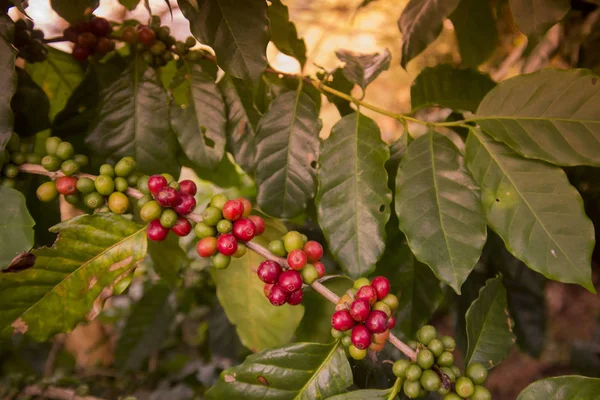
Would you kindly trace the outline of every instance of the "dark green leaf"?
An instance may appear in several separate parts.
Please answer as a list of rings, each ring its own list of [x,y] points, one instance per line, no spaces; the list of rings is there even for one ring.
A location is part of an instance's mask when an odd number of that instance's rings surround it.
[[[400,163],[406,152],[407,145],[406,140],[408,135],[404,134],[402,136],[389,146],[390,153],[390,157],[385,165],[388,175],[388,186],[391,190],[393,195],[395,191],[396,178]]]
[[[185,251],[179,246],[179,237],[173,234],[171,234],[165,241],[157,242],[149,241],[148,246],[148,254],[152,260],[152,265],[155,272],[166,282],[173,287],[176,285],[179,280],[179,272],[183,266],[187,264],[188,260]]]
[[[206,73],[199,64],[187,64],[178,71],[186,76],[183,83],[173,90],[183,90],[184,104],[173,103],[171,109],[171,124],[184,152],[190,160],[202,168],[215,169],[223,158],[225,151],[226,132],[225,134],[226,122],[225,105],[221,94],[213,78]]]
[[[31,136],[50,127],[49,113],[50,109],[49,99],[42,89],[32,80],[25,70],[17,69],[18,83],[17,89],[11,101],[11,105],[14,115],[14,131],[21,136]]]
[[[11,260],[21,252],[30,250],[33,246],[34,234],[33,227],[35,222],[28,211],[25,202],[25,197],[17,190],[6,188],[0,188],[0,204],[2,204],[0,211],[0,271],[6,268],[10,264]]]
[[[371,389],[363,390],[359,390],[337,395],[332,397],[328,397],[327,400],[391,400],[396,399],[402,388],[402,379],[398,378],[395,382],[393,387],[389,389],[379,390]]]
[[[167,94],[163,88],[155,70],[140,60],[132,59],[116,79],[102,89],[97,117],[90,128],[86,142],[98,155],[116,160],[124,156],[132,156],[137,160],[139,169],[149,174],[166,172],[178,177],[180,166],[176,159],[178,149],[177,140],[169,124],[169,109]]]
[[[177,0],[183,14],[190,22],[190,28],[195,37],[203,43],[210,46],[215,50],[218,64],[228,73],[238,78],[256,81],[260,76],[267,65],[266,48],[269,40],[268,29],[267,6],[265,1],[245,0]]]
[[[331,251],[346,273],[353,277],[367,275],[374,270],[374,266],[383,253],[385,245],[385,226],[390,216],[391,193],[387,186],[387,174],[384,166],[389,157],[389,150],[381,139],[379,127],[374,121],[361,114],[354,113],[346,116],[335,124],[329,137],[323,144],[319,161],[319,189],[316,201],[319,223],[323,230]]]
[[[540,273],[548,278],[568,283],[576,283],[595,293],[591,278],[591,257],[594,244],[594,227],[583,211],[583,203],[579,194],[569,183],[563,170],[540,161],[523,159],[508,147],[489,138],[479,130],[471,130],[467,142],[467,165],[473,176],[481,188],[481,200],[490,226],[504,241],[508,250],[516,257],[525,262],[529,268]]]
[[[459,294],[460,287],[478,261],[485,243],[487,234],[485,217],[480,202],[476,184],[470,176],[464,165],[464,159],[452,142],[442,135],[432,130],[411,143],[400,165],[396,185],[395,209],[399,219],[399,227],[406,235],[410,248],[418,260],[429,265],[438,278],[451,286]]]
[[[301,91],[283,93],[271,103],[268,110],[260,120],[256,136],[256,169],[255,176],[258,189],[257,201],[262,210],[270,215],[286,218],[294,217],[305,210],[308,202],[315,194],[315,170],[319,144],[318,136],[321,126],[317,108],[309,96]]]
[[[478,298],[480,290],[484,287],[488,279],[492,278],[495,275],[491,275],[484,269],[475,268],[461,287],[461,295],[456,297],[456,302],[455,325],[454,329],[457,345],[462,354],[466,354],[467,348],[467,339],[466,318],[465,318],[467,311],[473,302]]]
[[[230,154],[226,154],[222,159],[216,169],[199,168],[184,157],[180,158],[182,165],[191,168],[201,179],[209,181],[222,188],[238,187],[238,188],[244,185],[243,179],[243,171],[239,171],[234,163]]]
[[[12,37],[13,25],[8,15],[0,16],[0,151],[4,149],[13,131],[13,114],[10,105],[11,99],[16,89],[17,83],[17,79],[15,71],[15,62],[17,51],[5,37]]]
[[[271,40],[281,52],[297,59],[303,69],[306,62],[306,46],[304,40],[299,38],[294,23],[290,21],[288,7],[279,0],[272,0],[271,4],[268,8],[268,15],[271,25]]]
[[[466,322],[468,349],[465,358],[465,366],[474,363],[481,363],[489,369],[500,363],[508,354],[515,340],[512,330],[507,304],[506,291],[500,278],[494,278],[487,281],[486,286],[480,290],[479,297],[469,308],[466,315]]]
[[[120,335],[115,352],[115,364],[119,370],[130,371],[138,371],[150,355],[159,349],[161,343],[167,334],[175,315],[175,299],[166,283],[160,281],[155,285],[149,288],[141,299],[131,307],[130,315]]]
[[[534,42],[538,40],[554,25],[564,18],[567,13],[570,9],[570,0],[547,0],[540,2],[533,0],[509,0],[510,7],[517,27],[529,38],[529,40]]]
[[[532,74],[519,76],[505,81],[489,92],[480,105],[474,118],[484,131],[496,139],[505,143],[525,157],[539,159],[555,164],[570,166],[582,164],[600,166],[600,110],[595,100],[600,92],[600,77],[581,69],[569,70],[546,69]]]
[[[523,390],[520,394],[517,400],[584,400],[597,398],[600,388],[600,379],[591,378],[580,376],[561,376],[559,377],[547,378],[533,383]]]
[[[495,84],[488,75],[481,73],[474,69],[457,69],[447,64],[444,64],[433,67],[427,67],[419,74],[411,88],[411,104],[413,111],[426,107],[438,106],[447,107],[455,110],[475,112],[480,103],[487,93],[494,88]]]
[[[309,400],[328,397],[344,392],[352,383],[352,371],[339,341],[332,344],[298,343],[278,348],[265,350],[257,354],[249,356],[242,365],[222,371],[218,382],[207,394],[208,399],[246,399]]]
[[[443,22],[457,7],[461,0],[410,0],[403,11],[398,23],[399,28],[402,34],[402,56],[401,63],[404,69],[409,62],[420,53],[432,42],[438,37],[442,30]]]
[[[462,64],[466,66],[475,67],[486,61],[494,51],[499,41],[499,37],[496,19],[493,10],[491,0],[461,0],[460,4],[449,17],[453,24],[456,35],[461,58]]]
[[[357,53],[347,50],[340,50],[336,51],[336,55],[341,61],[345,63],[343,70],[344,75],[352,82],[360,86],[363,90],[384,71],[390,68],[391,55],[386,48],[382,53],[362,54]]]
[[[55,12],[70,23],[74,24],[82,21],[89,17],[99,5],[100,0],[50,0],[50,3]]]
[[[146,228],[112,213],[105,214],[84,215],[71,219],[53,227],[52,230],[59,233],[59,237],[52,248],[42,248],[34,251],[36,261],[33,267],[20,272],[0,275],[0,296],[10,307],[0,309],[0,336],[9,336],[15,333],[26,334],[36,341],[45,341],[55,333],[71,331],[79,321],[93,319],[101,310],[104,300],[112,294],[115,285],[130,274],[138,262],[146,256]]]
[[[348,95],[350,95],[353,88],[354,84],[348,80],[343,72],[342,68],[337,68],[331,75],[332,80],[328,82],[324,82],[327,86],[337,90]],[[328,100],[335,105],[339,112],[342,117],[354,112],[356,111],[350,106],[350,102],[332,94],[326,93]]]
[[[119,0],[120,3],[130,11],[134,10],[138,5],[140,1],[141,0]]]

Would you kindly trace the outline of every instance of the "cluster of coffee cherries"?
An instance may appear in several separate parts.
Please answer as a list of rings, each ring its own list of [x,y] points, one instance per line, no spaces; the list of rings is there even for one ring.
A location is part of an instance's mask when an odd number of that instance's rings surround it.
[[[20,137],[15,133],[12,134],[4,150],[0,154],[0,187],[15,188],[16,184],[15,178],[19,175],[19,170],[18,166],[26,163],[39,164],[41,160],[41,156],[30,151],[30,144],[21,142]]]
[[[14,31],[14,40],[13,42],[18,51],[18,56],[30,63],[41,62],[46,59],[48,52],[47,47],[43,40],[44,38],[44,34],[41,30],[35,29],[33,21],[26,19],[20,19],[15,22]]]
[[[184,180],[178,183],[169,173],[160,175],[144,176],[138,179],[137,188],[145,195],[137,201],[140,208],[140,216],[143,221],[148,222],[147,235],[150,240],[157,241],[164,241],[171,230],[178,236],[186,236],[192,231],[192,225],[186,217],[194,211],[196,207],[195,195],[197,191],[196,184],[190,180]]]
[[[89,56],[94,55],[103,56],[115,48],[114,42],[109,36],[112,32],[112,27],[109,21],[100,17],[93,16],[89,21],[80,23],[67,27],[63,33],[65,39],[74,43],[72,54],[74,58],[80,61],[87,60]]]
[[[349,354],[353,359],[360,360],[365,358],[369,349],[376,352],[383,350],[392,328],[397,324],[394,315],[399,303],[397,296],[390,294],[390,284],[388,279],[382,276],[377,276],[370,281],[366,278],[358,278],[351,289],[340,298],[336,306],[336,310],[331,319],[332,328],[331,333],[334,338],[340,340],[347,349]]]
[[[244,198],[230,200],[225,194],[217,194],[211,198],[210,202],[202,214],[202,222],[195,224],[194,231],[199,240],[196,247],[197,253],[204,258],[212,257],[212,264],[218,269],[224,269],[228,267],[232,257],[238,258],[243,256],[247,250],[245,243],[262,234],[265,229],[265,222],[260,216],[250,215],[252,208],[251,202]]]
[[[462,399],[479,400],[491,400],[491,393],[482,385],[487,377],[487,370],[482,364],[474,363],[468,366],[465,376],[461,376],[461,371],[454,363],[453,352],[456,346],[455,340],[449,336],[438,337],[437,329],[429,324],[419,330],[416,335],[417,341],[412,341],[408,343],[417,353],[415,362],[405,359],[397,360],[393,366],[393,372],[398,378],[403,380],[403,391],[408,398],[415,398],[424,396],[429,392],[436,392],[444,397],[444,400],[458,400]],[[444,374],[449,378],[452,387],[444,387],[443,383],[438,371]],[[440,369],[437,370],[432,369],[436,366]]]

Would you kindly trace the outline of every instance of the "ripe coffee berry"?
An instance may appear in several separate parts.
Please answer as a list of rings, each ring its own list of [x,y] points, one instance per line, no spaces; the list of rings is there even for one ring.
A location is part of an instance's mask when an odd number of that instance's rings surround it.
[[[332,316],[331,322],[333,328],[339,331],[346,331],[355,326],[355,322],[348,310],[337,310]]]
[[[301,303],[303,298],[303,291],[300,289],[296,291],[289,294],[287,300],[288,304],[292,305],[293,306],[297,305]]]
[[[153,30],[145,26],[140,28],[138,34],[138,38],[140,42],[146,45],[151,45],[155,42],[156,38],[156,34]]]
[[[222,209],[223,217],[231,221],[235,221],[242,217],[244,211],[244,207],[242,202],[238,200],[229,200],[224,204]]]
[[[197,187],[195,183],[193,181],[189,180],[184,180],[179,183],[180,185],[180,191],[182,194],[186,194],[191,196],[195,196],[197,192]]]
[[[279,277],[282,272],[282,268],[277,262],[270,260],[266,260],[261,263],[258,268],[257,274],[260,280],[264,282],[270,284],[277,282]]]
[[[260,235],[264,232],[265,228],[265,223],[264,219],[259,216],[251,215],[247,217],[249,218],[248,219],[254,223],[255,227],[255,236],[259,236]]]
[[[288,254],[287,259],[288,263],[290,267],[291,268],[295,270],[300,270],[305,266],[307,262],[307,257],[305,252],[299,249],[295,249],[297,250],[293,250]]]
[[[242,216],[244,217],[248,217],[250,214],[252,209],[252,205],[250,201],[248,199],[241,197],[237,199],[237,200],[241,202],[244,210]]]
[[[393,329],[396,325],[396,320],[393,316],[388,319],[388,329]]]
[[[279,275],[278,282],[279,286],[288,293],[291,293],[301,289],[303,281],[301,275],[296,271],[288,270],[283,272]]]
[[[356,295],[356,299],[359,299],[367,301],[371,306],[373,306],[377,300],[377,295],[374,288],[373,287],[369,285],[370,286],[364,286],[359,289]]]
[[[304,245],[303,249],[307,256],[308,263],[309,262],[316,262],[320,260],[322,258],[323,254],[323,250],[322,245],[315,241],[309,241],[304,244]]]
[[[169,232],[169,229],[162,226],[159,220],[152,220],[148,226],[147,231],[147,236],[150,240],[155,241],[161,241],[165,240]]]
[[[355,299],[352,303],[350,307],[350,313],[355,321],[360,322],[365,321],[368,317],[371,311],[369,303],[367,301],[359,299]]]
[[[356,348],[361,349],[367,349],[371,342],[371,333],[364,325],[360,324],[355,326],[354,326],[352,330],[351,337],[352,342]]]
[[[60,194],[65,195],[72,195],[77,193],[77,178],[68,176],[57,178],[56,183],[56,189]]]
[[[161,188],[156,196],[156,200],[161,206],[166,207],[174,207],[181,202],[181,197],[178,191],[171,187],[168,186]]]
[[[151,194],[155,196],[157,196],[160,190],[168,185],[166,178],[161,175],[153,175],[148,178],[148,188]]]
[[[372,280],[371,285],[375,290],[377,295],[377,299],[380,300],[387,296],[390,290],[390,283],[388,279],[382,276],[377,276]]]
[[[239,240],[245,242],[249,241],[253,239],[255,235],[256,228],[254,224],[251,220],[244,218],[238,220],[233,223],[233,229],[232,231],[234,236]]]
[[[90,25],[91,31],[94,35],[99,36],[107,36],[112,30],[110,23],[105,19],[103,18],[96,17],[94,18],[93,18]]]
[[[379,352],[383,350],[385,346],[385,343],[377,343],[373,342],[370,344],[368,349],[375,352]]]
[[[184,193],[180,195],[180,202],[172,208],[180,215],[184,216],[189,214],[195,210],[196,206],[196,202],[195,198],[191,195]]]
[[[228,256],[232,256],[236,252],[238,247],[237,240],[232,234],[221,234],[217,240],[218,244],[218,251],[222,254]]]
[[[275,284],[265,284],[263,289],[263,293],[268,300],[271,289],[274,285]]]
[[[83,47],[77,44],[76,43],[72,50],[72,55],[76,60],[80,61],[84,61],[90,56],[91,52],[88,48]]]
[[[323,277],[325,274],[325,267],[323,263],[319,262],[316,262],[313,264],[316,270],[317,270],[318,276],[319,279]]]
[[[279,285],[275,284],[271,288],[269,292],[268,298],[272,305],[276,306],[280,306],[286,303],[288,295]]]
[[[372,334],[372,341],[375,343],[381,344],[385,344],[388,339],[390,334],[390,330],[388,329],[381,333],[376,333]]]
[[[217,239],[214,237],[207,237],[202,239],[198,242],[196,247],[198,254],[202,257],[209,257],[214,255],[217,251]]]
[[[187,218],[182,217],[178,217],[177,221],[173,227],[171,228],[173,232],[177,235],[181,237],[185,237],[186,236],[191,232],[192,228],[191,224],[187,219]]]
[[[377,310],[375,310],[370,313],[365,322],[366,327],[373,333],[381,333],[388,329],[388,318],[384,312]]]

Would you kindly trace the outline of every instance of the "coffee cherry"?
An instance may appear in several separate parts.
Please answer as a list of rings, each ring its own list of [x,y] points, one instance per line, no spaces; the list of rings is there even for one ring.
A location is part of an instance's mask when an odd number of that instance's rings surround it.
[[[82,177],[77,180],[76,186],[77,190],[81,193],[86,194],[96,191],[94,181],[91,179],[86,177]]]
[[[265,230],[265,223],[264,219],[259,216],[254,215],[250,215],[249,217],[248,215],[248,219],[254,223],[255,227],[255,236],[258,236],[262,234]]]
[[[27,163],[39,165],[41,162],[42,157],[38,154],[32,153],[30,153],[26,155],[26,161]]]
[[[99,170],[99,174],[101,175],[105,175],[110,177],[113,178],[117,175],[115,175],[114,167],[110,164],[104,164],[100,166]]]
[[[297,305],[301,303],[303,298],[303,291],[300,289],[296,291],[289,294],[287,300],[288,304],[292,305],[293,306]]]
[[[73,160],[77,163],[80,168],[82,168],[88,165],[89,164],[89,160],[87,156],[82,154],[77,154],[73,156]]]
[[[313,283],[319,278],[318,273],[315,267],[311,264],[306,264],[306,265],[300,272],[301,275],[304,283],[308,285],[312,284]]]
[[[426,349],[421,349],[417,354],[417,362],[421,368],[426,369],[428,369],[432,367],[434,363],[434,356],[432,352],[430,350]]]
[[[217,242],[217,238],[213,237],[207,237],[200,240],[199,241],[196,246],[196,250],[201,257],[210,257],[216,254],[218,245]]]
[[[462,400],[463,398],[455,393],[449,393],[445,395],[444,400]]]
[[[19,165],[21,165],[25,163],[26,161],[26,157],[25,153],[20,152],[16,152],[11,154],[11,160],[14,164]]]
[[[268,248],[270,252],[274,255],[281,257],[286,257],[287,253],[285,249],[284,244],[282,240],[274,240],[269,243]]]
[[[282,267],[276,262],[271,260],[267,260],[262,262],[259,266],[257,270],[257,274],[259,278],[262,281],[266,283],[276,283],[279,277],[282,272]]]
[[[140,42],[146,45],[151,45],[155,42],[156,38],[156,36],[155,32],[151,29],[147,27],[143,27],[139,30],[138,34],[138,38]]]
[[[95,49],[95,53],[101,56],[105,55],[106,54],[115,49],[115,45],[113,41],[111,39],[104,37],[100,37],[97,39],[97,43]]]
[[[61,165],[61,171],[67,176],[71,176],[79,172],[79,167],[77,163],[75,161],[71,160],[65,160]]]
[[[382,300],[385,296],[387,296],[390,290],[390,283],[388,279],[382,276],[378,276],[372,279],[371,285],[375,290],[376,291],[378,300]]]
[[[290,231],[283,236],[283,240],[285,249],[288,253],[294,250],[301,249],[303,248],[304,244],[302,237],[300,233],[296,231]]]
[[[129,207],[129,201],[128,197],[124,194],[120,192],[113,192],[109,197],[108,202],[108,206],[113,213],[118,214],[122,214],[126,212]]]
[[[358,349],[355,345],[351,344],[349,347],[349,353],[352,358],[356,360],[361,360],[365,358],[367,354],[367,350],[365,349]]]
[[[157,202],[164,207],[174,207],[181,202],[181,197],[178,191],[171,187],[167,186],[162,188],[155,197]]]
[[[94,35],[99,36],[106,36],[110,33],[112,32],[112,28],[110,24],[106,19],[98,17],[94,17],[91,22],[91,31]]]
[[[137,200],[137,205],[140,209],[146,204],[151,201],[153,201],[153,197],[149,195],[144,195]]]
[[[419,382],[417,381],[405,381],[403,385],[403,391],[405,395],[409,398],[416,398],[420,396],[421,392],[421,386]]]
[[[396,377],[404,379],[406,376],[406,371],[411,364],[409,360],[404,359],[400,359],[395,362],[394,363],[392,369],[393,373]]]
[[[210,202],[210,206],[214,207],[220,210],[222,210],[225,204],[228,200],[227,196],[221,193],[222,194],[217,194],[212,197]]]
[[[399,303],[398,297],[392,294],[388,294],[388,295],[384,297],[381,301],[388,305],[393,313],[398,309]]]
[[[159,219],[162,213],[162,208],[156,201],[152,200],[143,205],[143,206],[140,210],[140,216],[143,221],[148,222],[154,220]]]
[[[360,322],[365,322],[368,317],[371,311],[370,305],[367,301],[359,299],[355,299],[352,303],[350,307],[350,313],[355,321]]]
[[[396,321],[395,317],[391,316],[388,320],[388,329],[393,329],[396,325]]]
[[[355,322],[348,310],[337,310],[332,316],[331,322],[334,329],[341,331],[346,331],[352,328],[355,324]]]
[[[422,374],[422,368],[418,365],[414,363],[410,363],[412,364],[406,369],[405,374],[407,380],[410,381],[418,381],[420,378]]]
[[[138,172],[135,172],[127,177],[127,181],[129,186],[134,187],[136,187],[137,184],[139,180],[139,179],[144,175]]]
[[[206,237],[215,236],[217,232],[215,228],[211,226],[210,226],[203,222],[200,222],[196,224],[194,228],[194,232],[197,237],[201,239]]]
[[[342,296],[339,299],[336,305],[335,309],[338,310],[350,309],[350,307],[353,301],[352,297],[350,296],[347,293]]]
[[[96,178],[95,183],[96,191],[102,195],[107,196],[109,196],[114,190],[114,182],[113,180],[110,176],[106,175],[101,175]]]
[[[420,383],[425,390],[433,392],[438,390],[441,386],[441,380],[437,373],[432,370],[428,369],[423,371],[422,375],[420,379]]]
[[[461,376],[462,374],[460,368],[454,365],[453,365],[450,367],[452,371],[456,377],[457,378]]]
[[[192,230],[192,226],[188,219],[183,217],[178,217],[177,221],[173,227],[171,228],[174,233],[178,236],[183,237],[187,236],[191,231]]]
[[[217,224],[216,228],[219,233],[228,233],[232,231],[233,227],[233,225],[231,221],[225,219],[221,219]]]
[[[432,352],[435,357],[439,357],[443,352],[444,351],[444,347],[440,339],[433,339],[428,345],[428,349]]]
[[[478,363],[473,363],[468,366],[464,374],[471,379],[474,384],[479,385],[483,384],[487,377],[488,373],[487,369],[482,364]]]
[[[265,284],[263,289],[263,293],[268,300],[271,289],[274,285],[275,284]]]
[[[441,366],[440,371],[449,377],[450,382],[455,382],[457,378],[451,368],[447,367],[442,367]]]
[[[88,48],[82,46],[76,43],[72,50],[72,55],[76,60],[81,61],[85,61],[90,56],[91,52]]]
[[[391,310],[388,305],[380,301],[377,301],[373,307],[374,310],[379,310],[384,312],[388,318],[391,317]]]
[[[132,160],[128,158],[124,158],[120,160],[119,160],[115,166],[114,169],[116,176],[122,177],[126,177],[130,175],[134,170],[135,168],[135,164],[131,162]]]
[[[122,33],[121,38],[124,42],[131,44],[136,44],[138,41],[138,33],[134,26],[128,26],[124,28]]]
[[[173,210],[171,209],[164,209],[161,214],[160,219],[161,225],[162,225],[166,228],[170,228],[174,226],[177,221],[178,217],[177,213]]]
[[[161,55],[166,51],[166,47],[165,43],[159,40],[158,40],[150,47],[150,51],[153,55],[157,56]]]
[[[384,312],[377,310],[373,310],[369,315],[365,321],[366,327],[373,333],[380,333],[385,331],[388,327],[387,321],[388,319]]]
[[[278,282],[282,289],[288,293],[291,293],[302,288],[302,283],[303,283],[301,275],[296,271],[288,270],[283,272],[279,275]]]
[[[346,335],[348,333],[352,331],[347,331],[346,333],[342,332],[343,336],[344,335],[342,339],[342,345],[347,348],[352,345],[352,342],[351,337]]]
[[[54,172],[58,170],[61,166],[61,162],[59,158],[53,155],[48,155],[44,157],[43,157],[41,161],[41,165],[45,169],[50,172]]]
[[[72,205],[76,205],[79,203],[80,199],[79,195],[78,194],[75,194],[71,195],[65,195],[64,197],[66,202]]]
[[[105,200],[103,196],[97,192],[96,191],[88,193],[84,197],[84,204],[88,207],[92,209],[96,209],[104,205]]]
[[[360,278],[358,278],[354,283],[353,287],[358,290],[364,286],[369,286],[370,284],[370,280],[369,282],[368,278],[362,277]]]
[[[492,397],[491,394],[485,387],[477,385],[478,386],[475,386],[473,395],[471,395],[470,400],[491,400]]]
[[[344,333],[333,328],[331,330],[331,334],[334,338],[334,339],[338,340],[342,339],[343,336],[344,338]]]
[[[220,210],[218,208],[210,206],[205,209],[202,214],[203,222],[210,226],[216,226],[221,219],[222,219],[222,215]]]
[[[385,347],[385,343],[379,343],[371,342],[368,348],[370,350],[374,352],[378,352],[382,351]]]
[[[180,190],[182,194],[187,194],[191,196],[195,196],[197,192],[197,187],[195,183],[193,181],[189,180],[184,180],[180,182]]]
[[[442,336],[440,339],[445,349],[446,350],[451,352],[455,350],[456,346],[456,342],[455,342],[454,338],[453,338],[449,336]]]
[[[268,298],[272,305],[277,306],[281,306],[286,303],[288,296],[288,294],[277,284],[275,284],[271,287]]]
[[[387,330],[381,333],[376,333],[372,334],[372,342],[380,344],[385,344],[388,339],[390,334],[390,330],[388,328]]]
[[[191,195],[187,194],[180,194],[180,203],[174,206],[174,210],[179,214],[183,216],[188,215],[194,211],[196,207],[196,202],[195,198]]]
[[[236,238],[231,234],[224,234],[218,237],[218,251],[222,254],[228,256],[232,256],[236,251],[238,246]]]
[[[43,202],[48,202],[53,200],[59,195],[54,182],[50,181],[51,182],[46,182],[40,185],[36,190],[36,194],[39,200]]]
[[[167,187],[168,183],[166,179],[161,175],[153,175],[148,178],[148,189],[152,195],[157,196],[160,190],[166,187]]]
[[[323,263],[319,262],[315,262],[313,265],[317,271],[318,277],[319,279],[325,276],[325,267]]]
[[[231,221],[234,221],[242,217],[244,211],[244,207],[242,203],[238,200],[228,200],[223,206],[222,214],[223,212],[223,217]]]
[[[452,367],[454,360],[453,354],[447,351],[444,351],[437,359],[435,363],[441,367]]]
[[[188,37],[187,37],[185,42],[185,46],[189,48],[194,47],[196,44],[196,39],[194,37],[190,36]]]
[[[150,240],[158,242],[166,239],[169,233],[169,229],[162,226],[159,220],[152,220],[148,226],[147,231],[147,236]]]
[[[414,350],[416,350],[418,346],[418,342],[413,340],[411,340],[407,342],[407,345],[413,349]]]
[[[122,177],[116,177],[115,179],[114,177],[115,189],[116,191],[121,192],[126,192],[129,187],[128,183],[126,179]]]
[[[290,267],[291,268],[295,270],[301,270],[306,264],[307,260],[306,253],[303,251],[299,249],[295,249],[290,252],[287,257],[287,260]]]
[[[303,251],[306,253],[308,262],[317,262],[322,258],[323,254],[323,249],[320,243],[313,241],[307,241],[303,247]]]
[[[255,235],[256,228],[254,224],[251,220],[244,218],[238,220],[233,223],[233,229],[232,231],[234,236],[240,241],[247,242],[253,239]]]
[[[467,377],[461,377],[457,379],[455,386],[455,390],[458,395],[464,398],[468,398],[472,396],[474,393],[475,389],[472,381]]]
[[[245,255],[247,251],[247,247],[242,243],[239,243],[238,241],[238,247],[235,253],[234,253],[232,257],[236,258],[240,258],[244,256]]]
[[[231,257],[229,256],[224,255],[220,253],[216,253],[212,258],[212,262],[213,266],[217,269],[225,269],[229,266],[231,261]]]
[[[7,164],[3,169],[2,173],[5,177],[10,179],[14,178],[18,175],[19,171],[18,167],[12,164]]]
[[[425,325],[417,332],[416,336],[417,340],[426,346],[434,339],[437,338],[438,334],[437,329],[434,327],[430,325]]]
[[[64,195],[71,195],[77,193],[77,179],[73,177],[65,176],[57,179],[55,184],[57,192]]]
[[[364,325],[360,324],[352,328],[351,338],[352,342],[356,348],[361,349],[367,349],[371,342],[371,333]]]
[[[372,286],[368,285],[370,286],[364,286],[359,289],[356,295],[356,299],[361,299],[366,301],[372,306],[376,303],[377,297],[375,290]]]

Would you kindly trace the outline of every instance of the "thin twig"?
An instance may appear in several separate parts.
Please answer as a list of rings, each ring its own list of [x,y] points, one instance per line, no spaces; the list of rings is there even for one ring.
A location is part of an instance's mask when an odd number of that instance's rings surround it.
[[[70,389],[62,388],[51,386],[45,388],[37,385],[31,385],[24,388],[22,392],[23,393],[28,396],[38,396],[42,398],[48,399],[65,400],[104,400],[98,397],[92,396],[78,396],[74,390]]]
[[[44,367],[43,376],[48,377],[52,376],[56,362],[57,357],[64,345],[65,339],[65,334],[59,334],[54,338],[54,342],[52,346],[48,356]]]

